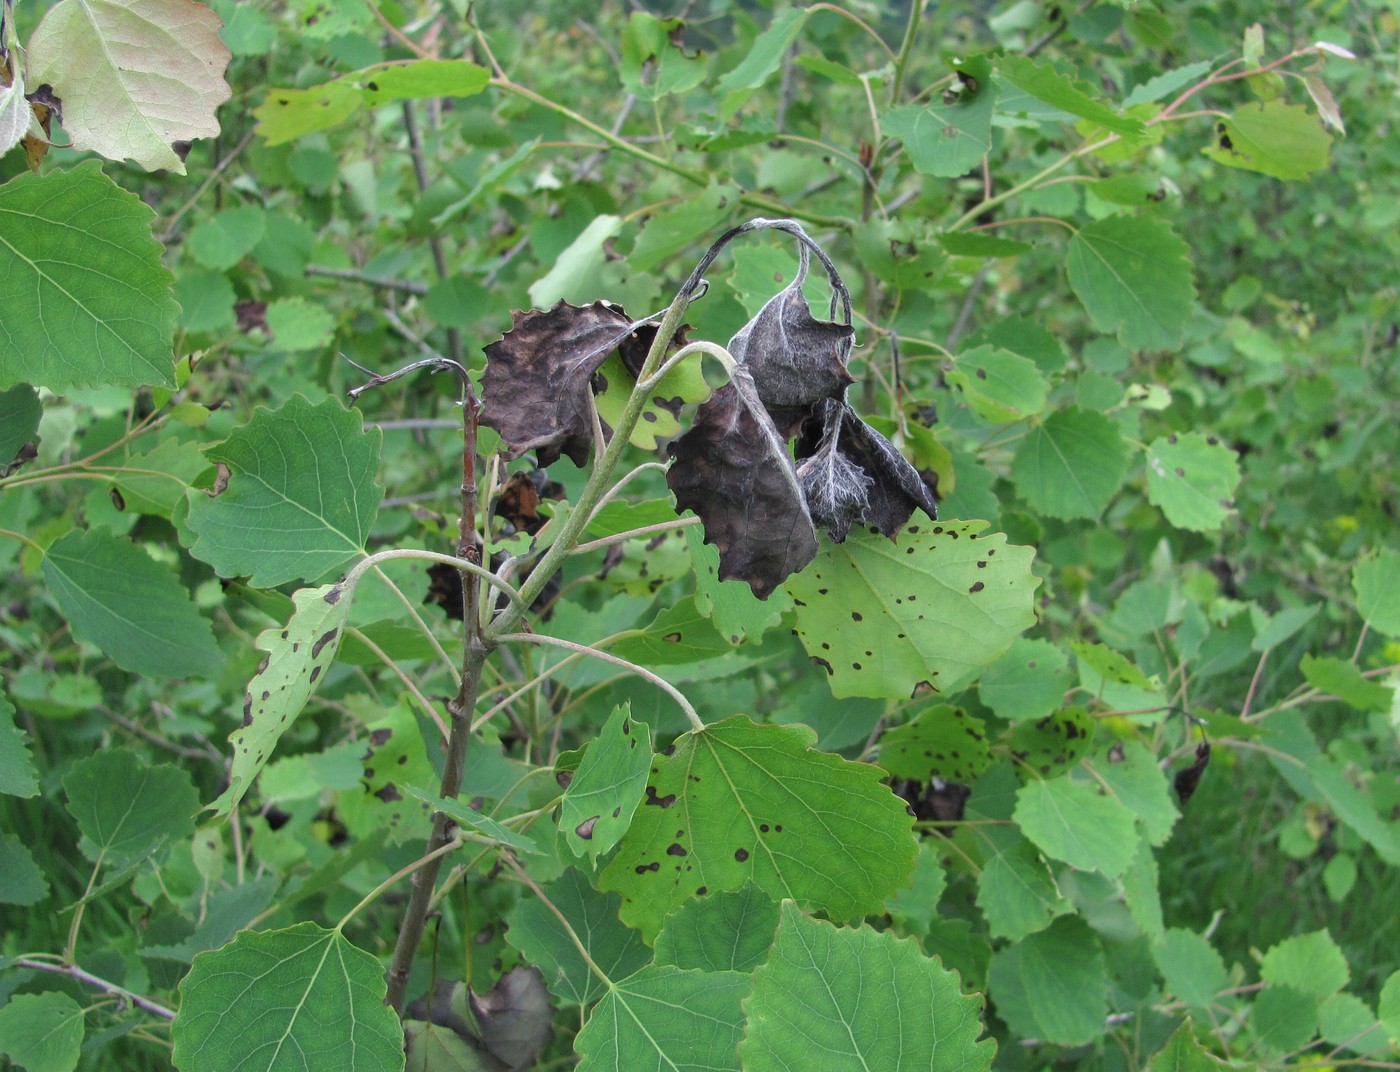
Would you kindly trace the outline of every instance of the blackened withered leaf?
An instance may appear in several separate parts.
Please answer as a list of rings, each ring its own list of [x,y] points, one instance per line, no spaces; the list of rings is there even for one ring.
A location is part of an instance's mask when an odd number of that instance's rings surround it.
[[[1211,749],[1209,742],[1202,742],[1197,747],[1194,760],[1191,764],[1177,771],[1174,777],[1174,788],[1183,807],[1187,804],[1195,792],[1210,759]]]
[[[918,472],[884,436],[860,419],[847,403],[825,399],[814,408],[814,417],[804,428],[796,449],[800,471],[809,474],[803,481],[810,498],[825,482],[824,495],[817,500],[831,504],[830,516],[819,516],[816,502],[812,505],[814,521],[829,528],[833,539],[840,543],[852,521],[870,524],[888,538],[893,538],[908,520],[915,508],[921,509],[932,519],[937,519],[936,503]],[[864,512],[852,514],[857,497],[846,472],[834,461],[824,465],[819,462],[824,450],[829,452],[833,427],[835,432],[836,453],[867,478],[868,484],[863,487]]]
[[[876,528],[885,536],[892,539],[908,520],[915,508],[923,510],[930,519],[937,520],[937,508],[930,491],[913,465],[879,432],[859,418],[847,407],[848,412],[842,426],[840,450],[866,472],[874,482],[869,492],[870,508],[864,521]]]
[[[817,407],[822,424],[819,442],[814,453],[798,464],[797,471],[813,522],[818,528],[826,528],[833,542],[843,542],[851,524],[865,519],[870,509],[870,489],[875,481],[840,451],[840,435],[845,410],[843,405],[833,400],[824,400]]]
[[[720,553],[720,578],[746,581],[759,599],[766,599],[778,584],[812,560],[818,551],[815,533],[791,459],[759,400],[750,374],[741,366],[734,371],[730,381],[698,408],[693,426],[668,448],[675,460],[666,476],[681,511],[692,509],[703,521],[706,542],[713,543]]]
[[[469,1001],[477,1023],[479,1035],[486,1050],[512,1070],[531,1068],[553,1036],[552,1024],[553,1012],[549,994],[540,971],[532,967],[518,966],[508,971],[484,996],[469,992]]]
[[[820,398],[841,398],[847,386],[855,381],[845,367],[853,344],[854,330],[851,325],[819,320],[813,315],[801,288],[806,274],[806,255],[793,281],[764,305],[760,312],[731,339],[728,348],[734,359],[749,369],[762,402],[768,407],[807,406]]]
[[[563,453],[580,466],[585,463],[593,441],[591,377],[627,334],[628,318],[619,307],[600,301],[580,308],[561,301],[549,310],[514,311],[512,330],[484,348],[488,360],[482,379],[483,403],[482,423],[497,430],[505,444],[507,457],[516,458],[534,448],[541,466],[548,466]]]
[[[565,493],[564,485],[549,480],[545,471],[540,468],[530,471],[518,471],[511,474],[505,481],[496,497],[493,508],[495,515],[509,525],[512,531],[535,535],[549,519],[539,514],[538,509],[542,499],[561,499]]]

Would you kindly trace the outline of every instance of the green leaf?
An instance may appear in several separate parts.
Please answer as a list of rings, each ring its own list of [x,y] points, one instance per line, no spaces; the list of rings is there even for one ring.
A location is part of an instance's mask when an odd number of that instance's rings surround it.
[[[1131,108],[1141,104],[1151,103],[1164,98],[1186,86],[1208,72],[1213,65],[1210,60],[1204,60],[1158,74],[1135,87],[1123,101],[1123,108]]]
[[[786,613],[792,609],[791,598],[784,589],[778,589],[765,601],[754,596],[750,586],[742,581],[721,580],[719,576],[719,552],[715,545],[704,543],[702,527],[693,525],[685,529],[686,542],[690,552],[696,584],[695,605],[698,612],[710,618],[717,632],[731,644],[737,646],[748,640],[758,640],[769,630],[778,626]]]
[[[986,918],[991,935],[1017,941],[1048,926],[1056,917],[1072,911],[1072,906],[1062,895],[1051,872],[1032,844],[1016,830],[1007,828],[985,827],[976,831],[985,845],[986,855],[977,880],[976,902]]]
[[[203,220],[191,230],[185,242],[185,247],[202,266],[221,272],[233,268],[258,245],[266,233],[266,215],[258,205],[245,205],[240,207],[216,213]]]
[[[43,561],[44,576],[76,639],[93,644],[124,670],[165,679],[209,673],[223,661],[207,620],[200,615],[183,586],[169,568],[151,559],[143,550],[103,529],[70,532],[51,546]]]
[[[219,815],[227,815],[239,803],[269,758],[277,742],[289,728],[314,691],[318,680],[334,659],[350,607],[350,595],[340,583],[315,589],[302,589],[293,595],[294,611],[286,627],[266,629],[257,639],[258,649],[268,653],[262,667],[250,683],[244,697],[242,725],[228,737],[234,753],[228,788],[210,807]]]
[[[1369,625],[1391,637],[1400,637],[1400,552],[1388,547],[1373,550],[1357,561],[1353,568],[1352,584],[1357,597],[1358,611]]]
[[[678,738],[670,755],[656,758],[642,807],[601,879],[601,886],[624,894],[623,917],[653,939],[668,911],[693,897],[723,890],[737,890],[750,880],[774,898],[792,897],[842,921],[878,911],[888,893],[907,882],[917,853],[906,805],[882,784],[880,769],[810,750],[816,734],[805,726],[758,725],[740,715]],[[833,818],[839,800],[839,822]]]
[[[659,611],[654,619],[643,628],[628,630],[616,641],[608,646],[608,651],[624,659],[650,666],[686,664],[726,654],[732,649],[728,639],[718,634],[709,618],[699,613],[693,597],[688,597]]]
[[[479,94],[490,82],[490,71],[486,68],[464,60],[417,59],[404,63],[387,64],[363,69],[354,76],[363,91],[365,103],[370,106],[410,99],[463,98]]]
[[[653,756],[648,725],[632,718],[629,704],[616,706],[605,726],[593,741],[564,793],[559,819],[559,836],[575,857],[587,857],[591,866],[596,866],[598,856],[609,852],[627,830],[644,791]]]
[[[1171,798],[1166,776],[1153,753],[1139,741],[1127,741],[1107,757],[1107,761],[1095,764],[1094,771],[1104,782],[1110,793],[1138,817],[1148,842],[1155,846],[1164,845],[1179,814]]]
[[[532,303],[536,308],[547,308],[562,300],[582,302],[598,298],[599,272],[605,261],[605,244],[619,233],[623,225],[622,217],[612,215],[600,215],[591,221],[588,225],[558,257],[550,270],[530,287],[528,292]]]
[[[684,971],[672,966],[650,966],[613,986],[594,1010],[576,1038],[575,1047],[581,1058],[577,1072],[630,1072],[637,1069],[673,1069],[677,1072],[741,1072],[737,1050],[745,1026],[741,1004],[750,991],[751,977],[744,973]]]
[[[461,329],[469,329],[490,312],[492,297],[481,283],[469,276],[457,275],[442,279],[431,285],[424,297],[423,304],[424,311],[439,325]]]
[[[750,91],[762,85],[778,68],[785,53],[805,24],[809,12],[800,8],[788,8],[776,12],[768,29],[758,35],[745,58],[735,67],[719,78],[714,87],[715,99],[721,101],[720,118],[726,122],[736,114],[748,97]]]
[[[0,832],[0,904],[27,906],[43,900],[49,893],[48,884],[29,850],[18,837],[8,833]]]
[[[5,391],[0,391],[0,472],[4,472],[18,457],[20,451],[26,444],[35,440],[43,410],[37,392],[31,385],[21,383]]]
[[[1080,870],[1101,872],[1111,878],[1121,874],[1132,860],[1137,844],[1133,815],[1122,803],[1100,794],[1095,787],[1062,777],[1053,779],[1032,779],[1020,789],[1013,817],[1027,837],[1049,857],[1063,861]]]
[[[916,170],[930,176],[949,178],[959,176],[978,164],[991,148],[991,125],[997,94],[994,86],[984,86],[975,93],[949,104],[936,100],[924,106],[905,106],[892,109],[881,116],[881,126],[886,133],[900,138]]]
[[[1308,760],[1306,769],[1307,775],[1323,800],[1336,816],[1376,850],[1381,859],[1393,866],[1400,866],[1400,840],[1391,824],[1380,817],[1374,804],[1346,778],[1342,771],[1325,756],[1318,755]]]
[[[701,56],[686,55],[679,38],[685,24],[678,18],[663,19],[639,11],[632,13],[622,37],[620,53],[620,77],[624,88],[640,100],[654,102],[672,94],[681,93],[693,88],[705,77],[707,64]]]
[[[1144,128],[1140,121],[1120,116],[1106,105],[1092,98],[1090,88],[1084,83],[1075,81],[1060,74],[1048,65],[1037,64],[1025,56],[1006,55],[997,60],[997,77],[1015,86],[1036,99],[1057,109],[1091,121],[1101,127],[1129,138],[1143,136]]]
[[[629,440],[633,445],[645,450],[658,450],[661,441],[678,436],[683,430],[677,415],[682,403],[703,402],[711,393],[696,354],[696,359],[683,362],[665,375],[645,404]],[[614,353],[600,366],[596,375],[607,385],[595,398],[595,404],[605,425],[614,426],[620,421],[636,385],[636,380],[618,354]]]
[[[189,837],[194,831],[194,817],[199,807],[198,796],[186,772],[168,765],[146,766],[134,752],[126,749],[110,749],[94,753],[74,764],[62,781],[68,808],[83,835],[79,847],[87,859],[117,868],[144,858],[165,842]]]
[[[1393,1041],[1400,1042],[1400,970],[1390,974],[1380,991],[1378,1003],[1378,1016],[1385,1028],[1386,1032]]]
[[[1323,603],[1316,603],[1309,606],[1286,608],[1270,618],[1261,612],[1255,616],[1255,608],[1251,606],[1251,613],[1255,621],[1256,632],[1251,644],[1251,649],[1258,652],[1268,651],[1289,639],[1310,622],[1323,608]],[[1262,617],[1263,625],[1259,624]]]
[[[1361,1056],[1377,1053],[1389,1049],[1385,1029],[1365,1001],[1349,993],[1338,993],[1324,1000],[1319,1009],[1319,1027],[1322,1037],[1335,1046]]]
[[[1046,717],[1062,704],[1066,690],[1073,684],[1074,677],[1065,654],[1048,640],[1021,637],[1017,639],[1005,653],[985,670],[977,683],[980,699],[1000,718],[1010,721],[1029,721]]]
[[[1319,1019],[1319,1001],[1314,995],[1286,985],[1270,985],[1255,998],[1250,1015],[1257,1046],[1267,1053],[1282,1054],[1298,1050],[1310,1041],[1316,1032]]]
[[[890,895],[886,900],[886,911],[895,925],[897,933],[918,936],[927,934],[933,922],[938,916],[938,905],[947,887],[947,877],[940,859],[941,850],[933,840],[924,840],[921,845],[912,884]]]
[[[1043,374],[1051,376],[1064,370],[1069,362],[1063,343],[1042,324],[1027,317],[1001,317],[967,337],[966,345],[970,347],[988,345],[1032,360]]]
[[[633,974],[651,961],[651,953],[637,931],[618,920],[619,896],[597,892],[579,870],[567,867],[559,878],[543,887],[544,898],[521,899],[507,916],[507,941],[541,971],[551,992],[560,1000],[586,1006],[601,998],[609,987],[591,970],[576,942],[581,943],[591,959],[608,978],[615,982]],[[567,929],[559,916],[568,921]]]
[[[1116,333],[1123,345],[1135,350],[1160,350],[1178,348],[1196,300],[1188,247],[1163,220],[1147,217],[1110,216],[1085,226],[1071,239],[1066,257],[1069,283],[1099,330]]]
[[[123,467],[126,471],[118,475],[115,484],[123,500],[126,511],[170,519],[187,491],[201,474],[211,467],[196,443],[165,439],[148,452],[131,456]]]
[[[28,71],[32,85],[49,84],[62,103],[62,126],[75,149],[95,151],[112,160],[132,159],[148,171],[164,169],[185,175],[183,154],[192,140],[218,136],[220,128],[215,112],[232,94],[222,75],[231,54],[219,37],[221,22],[205,5],[134,5],[123,0],[63,0],[50,9],[28,42]]]
[[[989,346],[979,346],[958,356],[955,370],[947,374],[947,380],[962,391],[970,408],[989,421],[1000,423],[1016,421],[1039,413],[1045,406],[1049,386],[1034,362],[1024,357]]]
[[[449,800],[424,791],[412,785],[399,787],[404,794],[427,804],[435,810],[442,811],[461,826],[474,830],[500,845],[508,847],[525,854],[538,854],[542,851],[538,845],[525,836],[511,830],[495,820],[466,805],[459,800]]]
[[[1203,1050],[1195,1039],[1191,1020],[1186,1018],[1164,1045],[1151,1059],[1147,1067],[1149,1072],[1218,1072],[1231,1066]]]
[[[628,267],[635,272],[647,272],[695,243],[698,235],[703,234],[719,220],[724,218],[740,192],[736,187],[717,180],[708,185],[703,191],[660,210],[649,216],[628,257]]]
[[[683,969],[749,972],[767,960],[779,919],[779,905],[750,882],[738,891],[723,891],[686,902],[666,917],[655,943],[655,960],[658,965],[671,964]]]
[[[1147,447],[1147,479],[1149,500],[1161,509],[1169,522],[1180,528],[1201,532],[1218,530],[1233,507],[1233,497],[1240,480],[1235,452],[1214,437],[1192,432],[1175,434],[1155,440]]]
[[[269,146],[279,145],[313,132],[331,129],[341,124],[359,109],[364,99],[362,91],[350,81],[337,80],[306,89],[290,89],[276,88],[268,90],[263,103],[251,112],[258,121],[256,131]]]
[[[1170,928],[1165,933],[1164,938],[1153,946],[1152,955],[1165,981],[1167,992],[1193,1008],[1209,1009],[1218,993],[1226,987],[1228,978],[1225,963],[1206,937],[1186,929]]]
[[[1102,414],[1070,405],[1051,414],[1044,422],[1030,430],[1017,447],[1009,473],[1018,493],[1037,511],[1059,519],[1098,518],[1121,486],[1129,464],[1128,446],[1114,423]]]
[[[248,576],[254,587],[272,587],[298,580],[315,580],[362,554],[383,493],[375,482],[382,432],[363,429],[361,417],[331,398],[314,405],[298,394],[276,411],[258,410],[250,422],[236,429],[224,442],[206,451],[209,460],[229,467],[228,487],[216,496],[190,491],[189,527],[197,534],[190,553],[211,564],[224,577]]]
[[[210,333],[228,330],[236,326],[235,307],[237,295],[225,272],[204,269],[192,268],[183,270],[175,281],[173,293],[181,308],[177,323],[180,328],[191,334]]]
[[[944,704],[934,704],[923,709],[909,722],[888,731],[880,739],[878,764],[897,778],[926,782],[932,777],[962,784],[970,784],[990,763],[983,721],[967,714],[962,708]]]
[[[20,175],[0,186],[0,205],[7,261],[0,285],[0,334],[7,340],[0,352],[0,390],[23,381],[59,392],[82,386],[175,386],[172,333],[178,307],[171,295],[172,276],[161,262],[162,248],[150,233],[154,213],[133,194],[119,189],[102,171],[98,161],[87,161],[68,171]]]
[[[1299,666],[1308,683],[1325,694],[1330,694],[1350,706],[1362,711],[1389,711],[1392,701],[1392,690],[1363,676],[1361,669],[1354,663],[1338,657],[1317,657],[1305,653]]]
[[[14,995],[0,1011],[0,1052],[29,1072],[70,1072],[77,1067],[85,1032],[84,1010],[67,994],[53,991]]]
[[[926,688],[942,691],[955,688],[1004,651],[1017,635],[1034,624],[1033,593],[1040,581],[1031,573],[1032,548],[1008,545],[1003,534],[982,535],[988,523],[973,521],[940,525],[909,525],[896,542],[870,532],[854,530],[843,544],[824,543],[815,560],[784,584],[796,604],[796,632],[809,656],[827,671],[832,692],[836,697],[865,696],[905,699]]]
[[[181,1002],[173,1027],[173,1062],[183,1072],[224,1072],[233,1053],[239,1055],[238,1067],[247,1072],[343,1072],[362,1069],[395,1070],[403,1068],[403,1032],[396,1013],[385,1005],[386,983],[380,960],[350,943],[340,932],[304,922],[283,930],[244,933],[221,949],[199,955],[180,986]]]
[[[39,793],[39,781],[29,749],[27,735],[14,723],[15,708],[5,694],[0,691],[0,793],[22,797],[31,797]]]
[[[1260,978],[1267,983],[1291,986],[1320,1000],[1328,998],[1345,987],[1350,977],[1347,959],[1325,929],[1284,939],[1266,951],[1260,964]]]
[[[302,297],[288,297],[269,302],[266,309],[266,321],[275,346],[283,350],[294,351],[317,349],[327,345],[333,336],[335,322],[330,312],[323,307]]]
[[[1201,151],[1208,157],[1227,166],[1258,172],[1282,180],[1303,179],[1312,173],[1328,166],[1332,139],[1322,122],[1303,107],[1276,99],[1265,102],[1250,102],[1217,123],[1214,143]]]
[[[1158,940],[1166,932],[1160,893],[1160,874],[1151,845],[1144,839],[1139,839],[1136,852],[1132,861],[1121,877],[1124,900],[1133,919],[1150,940]]]
[[[1080,917],[1067,917],[1056,920],[1050,927],[994,953],[987,982],[998,1014],[1018,1036],[1068,1046],[1085,1045],[1102,1037],[1107,1013],[1107,970],[1097,937]]]
[[[941,1069],[977,1072],[989,1066],[996,1049],[992,1040],[980,1040],[983,998],[961,993],[959,976],[923,953],[916,941],[866,927],[844,929],[804,917],[791,901],[782,904],[782,915],[770,960],[755,973],[753,992],[744,1006],[749,1022],[739,1050],[745,1072],[772,1072],[813,1066],[813,1055],[820,1054],[821,1068],[879,1069],[894,1072]]]
[[[956,256],[983,257],[1002,257],[1017,256],[1031,251],[1034,247],[1029,243],[981,233],[952,232],[939,235],[939,240],[949,254]]]

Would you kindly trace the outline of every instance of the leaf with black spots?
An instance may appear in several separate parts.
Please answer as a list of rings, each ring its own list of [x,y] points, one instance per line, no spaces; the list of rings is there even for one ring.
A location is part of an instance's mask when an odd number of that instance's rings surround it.
[[[841,922],[881,910],[885,897],[909,881],[917,851],[905,803],[883,786],[881,769],[811,749],[816,733],[804,726],[759,725],[740,715],[682,736],[670,751],[655,760],[642,804],[599,885],[623,894],[622,919],[653,940],[668,912],[695,897],[724,890],[739,890],[750,880],[772,898],[791,897]]]
[[[482,379],[484,402],[481,422],[496,430],[504,441],[507,457],[516,458],[534,448],[541,466],[547,466],[563,454],[580,466],[586,461],[593,439],[592,395],[591,384],[594,373],[628,336],[629,320],[622,309],[601,300],[580,308],[561,300],[549,310],[514,311],[512,330],[484,348],[488,360]]]
[[[919,692],[953,690],[998,657],[1020,633],[1034,624],[1034,592],[1040,580],[1031,572],[1032,548],[1008,545],[1003,533],[984,534],[987,522],[973,521],[929,526],[908,526],[896,543],[877,534],[857,530],[842,544],[825,546],[810,567],[789,580],[786,587],[796,604],[795,630],[809,656],[828,671],[833,696],[861,696],[905,699]]]
[[[350,608],[350,593],[339,583],[312,589],[303,589],[293,594],[294,613],[285,628],[272,627],[257,638],[257,646],[268,654],[245,694],[242,724],[229,738],[233,748],[233,760],[227,789],[210,807],[221,816],[229,814],[250,788],[252,782],[268,760],[274,747],[301,711],[337,652]]]
[[[729,384],[719,389],[698,409],[691,429],[668,448],[675,461],[666,475],[680,511],[691,509],[703,520],[707,543],[714,543],[720,554],[720,578],[746,581],[761,600],[767,597],[779,583],[811,561],[817,552],[817,541],[797,475],[784,444],[760,402],[747,369],[737,367]]]
[[[1094,736],[1094,722],[1082,708],[1070,707],[1036,721],[1017,724],[1009,736],[1007,745],[1021,772],[1033,772],[1036,777],[1055,777],[1077,764],[1092,748]]]
[[[852,325],[819,320],[813,315],[802,290],[808,267],[808,251],[803,245],[799,268],[790,284],[768,301],[755,317],[731,339],[728,349],[737,362],[746,366],[753,377],[759,397],[766,406],[804,406],[824,397],[840,398],[853,379],[845,367],[855,338]]]
[[[964,709],[944,704],[935,704],[924,709],[912,721],[885,732],[880,741],[878,764],[894,776],[923,782],[932,777],[963,784],[970,783],[991,763],[982,721],[965,713]]]

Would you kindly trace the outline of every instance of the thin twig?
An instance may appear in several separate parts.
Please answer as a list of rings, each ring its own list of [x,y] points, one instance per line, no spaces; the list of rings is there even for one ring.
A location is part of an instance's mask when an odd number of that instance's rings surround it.
[[[120,998],[167,1021],[173,1021],[176,1017],[176,1012],[152,1000],[92,974],[73,964],[63,963],[54,963],[23,956],[14,962],[18,966],[63,975]]]
[[[425,295],[429,289],[428,285],[418,281],[393,278],[372,276],[358,269],[347,269],[321,265],[308,264],[305,269],[305,275],[339,279],[363,283],[376,288],[395,290],[419,296]]]

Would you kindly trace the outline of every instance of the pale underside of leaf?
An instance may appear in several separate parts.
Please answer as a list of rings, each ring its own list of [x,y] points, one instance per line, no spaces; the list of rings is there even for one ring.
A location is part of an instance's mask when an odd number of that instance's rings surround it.
[[[180,148],[195,139],[216,136],[220,130],[215,111],[232,93],[222,74],[232,54],[219,38],[220,20],[202,4],[161,0],[63,0],[52,9],[32,36],[29,47],[30,77],[34,84],[49,83],[62,104],[64,128],[76,149],[88,149],[114,160],[130,158],[149,171],[163,168],[183,174],[185,170]]]

